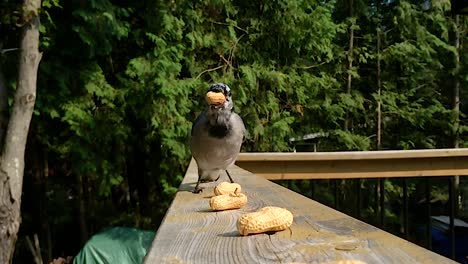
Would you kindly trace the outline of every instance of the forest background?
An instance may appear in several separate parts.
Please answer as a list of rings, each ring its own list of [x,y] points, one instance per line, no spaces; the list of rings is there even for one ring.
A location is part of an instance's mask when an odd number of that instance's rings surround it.
[[[109,226],[126,226],[156,230],[180,183],[191,156],[188,147],[188,137],[192,122],[204,106],[203,96],[211,82],[224,82],[232,88],[236,111],[244,118],[249,134],[242,151],[293,151],[290,138],[316,133],[327,135],[318,145],[318,151],[445,148],[468,147],[468,88],[467,17],[452,14],[449,0],[416,1],[396,0],[346,0],[326,1],[304,0],[246,1],[241,0],[173,1],[44,0],[40,12],[40,50],[43,54],[38,73],[36,102],[28,139],[22,203],[22,221],[15,256],[16,260],[30,259],[25,237],[39,234],[44,260],[76,254],[90,236]],[[17,14],[21,7],[21,1],[0,0],[0,84],[7,88],[10,106],[16,86],[18,46],[20,35]],[[387,198],[401,197],[402,190],[398,182],[387,181]],[[309,181],[287,182],[294,190],[310,195]],[[322,202],[329,203],[333,197],[326,184],[314,191],[322,194]],[[396,223],[391,231],[398,233],[399,214],[388,209],[389,224]],[[448,196],[444,188],[434,184],[432,192],[444,202]],[[362,218],[372,223],[373,206],[368,204],[364,206]],[[416,179],[409,184],[409,195],[415,199],[419,183]],[[367,197],[373,194],[372,184],[363,182],[360,187]],[[347,181],[341,181],[339,187],[346,191]]]

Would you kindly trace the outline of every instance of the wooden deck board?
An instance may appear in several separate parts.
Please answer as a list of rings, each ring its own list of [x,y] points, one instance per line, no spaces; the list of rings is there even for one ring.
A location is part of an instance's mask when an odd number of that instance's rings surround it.
[[[241,184],[243,192],[248,196],[249,202],[243,209],[218,212],[212,212],[209,206],[209,199],[213,194],[215,183],[203,184],[208,187],[200,194],[190,193],[196,181],[196,164],[192,161],[178,192],[158,231],[144,263],[325,263],[340,260],[360,260],[367,263],[456,263],[448,259],[339,212],[235,166],[229,170],[235,181]],[[269,235],[265,234],[241,236],[237,233],[236,222],[240,215],[269,205],[287,208],[294,214],[294,222],[291,229]]]

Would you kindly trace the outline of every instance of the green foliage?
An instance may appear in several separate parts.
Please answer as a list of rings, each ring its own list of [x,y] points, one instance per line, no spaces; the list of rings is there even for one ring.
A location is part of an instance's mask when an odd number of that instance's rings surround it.
[[[90,64],[86,69],[81,72],[81,80],[83,80],[84,95],[63,103],[61,107],[63,112],[61,120],[68,125],[68,128],[74,136],[64,142],[64,146],[66,146],[60,154],[64,157],[70,158],[72,162],[71,166],[74,173],[91,177],[98,177],[100,180],[98,190],[101,195],[109,195],[112,188],[119,185],[123,180],[122,172],[124,157],[124,143],[127,137],[128,132],[128,128],[122,125],[123,121],[122,107],[123,97],[120,92],[108,84],[105,79],[101,68],[96,64]]]
[[[102,55],[109,54],[113,49],[115,45],[114,43],[120,41],[128,35],[130,25],[125,19],[129,17],[131,10],[130,8],[121,8],[106,0],[94,0],[83,2],[80,7],[74,10],[72,14],[75,22],[71,27],[74,32],[78,35],[83,44],[83,48],[87,50],[86,54],[91,57],[98,55]]]
[[[336,130],[335,132],[336,134],[337,140],[343,147],[340,149],[353,150],[370,150],[371,148],[371,139],[368,137],[349,132],[350,131],[340,130]]]

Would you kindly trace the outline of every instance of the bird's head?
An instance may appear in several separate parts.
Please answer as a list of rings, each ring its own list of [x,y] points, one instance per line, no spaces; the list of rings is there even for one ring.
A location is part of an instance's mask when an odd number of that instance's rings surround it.
[[[221,83],[217,83],[211,85],[207,93],[206,94],[205,98],[208,104],[211,111],[232,111],[233,107],[233,104],[231,96],[231,92],[229,86],[225,84]]]

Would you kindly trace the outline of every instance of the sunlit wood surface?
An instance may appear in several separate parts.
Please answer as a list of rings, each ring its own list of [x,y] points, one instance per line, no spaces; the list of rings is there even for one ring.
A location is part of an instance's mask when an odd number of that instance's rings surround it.
[[[143,263],[344,263],[354,263],[339,261],[354,260],[359,263],[455,263],[448,259],[346,215],[289,190],[238,167],[233,167],[230,171],[235,181],[241,184],[243,192],[248,196],[249,202],[243,209],[218,212],[211,211],[208,200],[213,194],[215,183],[205,184],[206,189],[200,194],[191,193],[197,178],[196,164],[192,161],[178,192],[159,229],[152,245]],[[261,234],[240,237],[235,224],[241,214],[259,209],[264,206],[277,206],[286,208],[294,214],[294,223],[290,229],[272,234]]]
[[[241,153],[236,161],[237,165],[257,175],[271,180],[310,179],[338,179],[361,178],[380,178],[403,177],[438,176],[468,175],[468,148],[460,149],[438,149],[416,150],[370,151],[330,152],[273,153]]]

